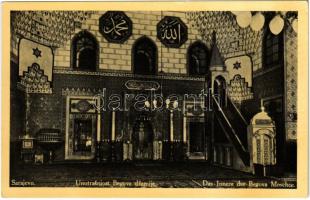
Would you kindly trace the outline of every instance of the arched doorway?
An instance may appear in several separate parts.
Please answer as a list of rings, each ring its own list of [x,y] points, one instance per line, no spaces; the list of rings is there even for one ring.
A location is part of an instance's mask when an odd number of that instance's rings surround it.
[[[133,138],[132,136],[133,142],[133,156],[135,160],[152,160],[153,158],[153,140],[154,136],[152,127],[151,122],[148,116],[146,116],[148,115],[143,113],[138,116],[134,125],[133,130]]]
[[[226,106],[227,99],[225,98],[227,98],[226,89],[226,83],[225,79],[221,76],[217,76],[214,81],[214,86],[213,93],[215,97],[218,101],[221,106]]]

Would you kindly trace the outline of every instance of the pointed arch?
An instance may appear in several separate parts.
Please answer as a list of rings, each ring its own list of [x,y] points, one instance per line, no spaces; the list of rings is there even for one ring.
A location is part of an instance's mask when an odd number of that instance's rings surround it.
[[[210,53],[206,45],[200,41],[197,41],[195,42],[189,46],[187,55],[187,59],[188,71],[189,75],[202,75],[207,74],[207,73],[209,69],[210,57]]]
[[[99,54],[99,45],[97,40],[94,35],[93,35],[89,32],[85,30],[82,31],[76,34],[72,40],[71,47],[71,66],[73,69],[80,70],[94,71],[98,68]]]
[[[158,52],[156,44],[149,38],[145,36],[141,36],[133,45],[132,52],[133,63],[132,61],[132,66],[134,74],[153,75],[155,75],[157,71],[157,64],[158,64],[157,60],[158,56]]]

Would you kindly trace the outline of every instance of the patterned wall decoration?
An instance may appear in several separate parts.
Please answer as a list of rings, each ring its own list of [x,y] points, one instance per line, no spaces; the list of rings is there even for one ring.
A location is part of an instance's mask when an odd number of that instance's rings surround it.
[[[286,114],[285,118],[286,124],[286,138],[289,140],[296,140],[297,136],[296,125],[297,117],[297,35],[293,30],[291,27],[288,27],[286,31],[285,38],[285,43],[286,41],[285,48],[285,53],[286,59],[285,57],[286,64],[285,62],[286,68],[286,82],[285,80],[286,88]]]
[[[231,12],[217,11],[199,11],[195,12],[187,12],[186,15],[188,19],[191,23],[192,28],[197,28],[202,36],[206,41],[212,41],[212,32],[216,30],[217,40],[217,44],[221,53],[225,58],[230,57],[237,54],[252,54],[256,52],[262,38],[262,31],[253,31],[250,27],[244,28],[240,28],[236,21],[235,16]]]
[[[37,63],[34,63],[29,67],[27,72],[24,72],[24,74],[21,78],[20,84],[19,82],[18,85],[21,89],[25,89],[26,93],[44,93],[48,94],[52,93],[51,84],[51,82],[49,82],[47,77],[48,76],[44,75],[44,72]]]
[[[30,66],[34,63],[37,63],[40,67],[41,70],[43,70],[48,79],[48,81],[52,81],[53,59],[53,53],[51,48],[26,39],[21,39],[19,47],[19,76],[23,76],[24,72],[28,71],[28,66]]]
[[[125,84],[126,88],[132,90],[146,90],[155,91],[159,89],[160,88],[160,84],[158,82],[152,81],[148,81],[132,80],[128,80]]]
[[[62,95],[65,96],[91,96],[98,95],[96,94],[102,95],[103,90],[102,89],[90,88],[63,88],[62,91]]]
[[[15,11],[11,13],[12,20],[11,23],[13,33],[45,45],[54,47],[58,47],[63,45],[63,43],[70,39],[74,32],[76,27],[80,29],[82,22],[89,18],[94,11]]]
[[[201,82],[205,81],[205,78],[201,77],[191,77],[180,74],[173,74],[173,76],[170,75],[172,74],[158,75],[159,76],[151,75],[141,75],[129,73],[119,72],[114,72],[98,71],[94,72],[90,71],[83,71],[67,70],[67,68],[62,68],[58,67],[58,68],[53,70],[53,73],[58,74],[67,74],[82,75],[99,76],[118,77],[140,78],[145,78],[155,80],[153,79],[162,80],[177,80],[192,81],[196,81]]]
[[[235,79],[233,78],[238,74],[245,78],[245,80],[250,88],[252,85],[252,65],[251,58],[248,56],[237,56],[239,57],[234,57],[226,59],[225,62],[226,68],[229,73],[228,76],[229,80]]]
[[[78,99],[70,98],[70,114],[75,113],[81,113],[96,114],[97,112],[97,110],[95,106],[97,105],[96,99]]]
[[[253,99],[253,94],[251,90],[251,87],[248,86],[248,84],[243,77],[239,75],[235,75],[228,85],[228,94],[232,101],[236,103],[241,104],[242,101],[250,99]]]

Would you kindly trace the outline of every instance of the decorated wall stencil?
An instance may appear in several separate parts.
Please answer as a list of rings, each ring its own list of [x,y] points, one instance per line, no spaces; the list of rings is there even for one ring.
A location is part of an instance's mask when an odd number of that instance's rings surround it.
[[[95,113],[97,112],[96,107],[97,103],[96,99],[90,99],[92,98],[86,99],[80,99],[70,98],[70,114],[75,113]]]
[[[114,43],[124,43],[132,34],[132,22],[130,18],[123,12],[119,11],[108,11],[100,17],[99,22],[99,27],[100,33],[104,36],[107,41]]]
[[[286,51],[285,55],[286,63],[286,83],[285,81],[286,87],[286,96],[285,94],[286,103],[285,107],[287,113],[285,117],[286,119],[286,139],[289,140],[296,140],[297,138],[297,132],[296,130],[298,117],[297,114],[297,92],[298,86],[297,88],[298,78],[297,74],[298,64],[297,65],[298,57],[296,51],[297,53],[297,35],[292,28],[288,28],[285,35],[285,40],[286,46],[285,44]]]
[[[66,41],[70,39],[71,35],[75,33],[75,28],[80,26],[79,25],[91,16],[94,11],[52,11],[42,10],[40,11],[15,11],[11,13],[11,27],[14,33],[20,35],[25,38],[27,38],[45,45],[56,47],[61,47]]]
[[[53,59],[53,53],[51,48],[26,39],[21,39],[19,49],[19,76],[23,76],[25,71],[26,72],[27,72],[30,65],[31,67],[33,63],[37,63],[40,67],[40,69],[45,73],[43,74],[47,76],[48,81],[52,81]]]
[[[229,80],[233,80],[236,75],[240,75],[240,76],[245,78],[245,81],[248,85],[250,88],[252,85],[252,65],[251,58],[248,56],[237,56],[239,57],[235,57],[229,58],[225,60],[225,64],[229,73]]]
[[[159,83],[154,81],[149,81],[133,80],[128,80],[125,84],[126,88],[132,90],[158,90],[160,87]]]
[[[25,90],[26,93],[36,93],[51,94],[52,92],[51,83],[48,79],[44,72],[37,63],[34,63],[30,66],[29,66],[27,71],[23,73],[20,83],[18,83],[18,87]]]
[[[186,17],[190,23],[192,28],[198,29],[201,35],[205,41],[212,41],[212,34],[215,30],[217,40],[216,42],[222,56],[225,58],[231,57],[231,53],[236,52],[240,52],[240,55],[245,53],[248,54],[256,52],[261,42],[262,36],[262,30],[257,31],[253,31],[249,26],[245,28],[241,28],[237,23],[235,15],[230,12],[216,11],[199,11],[195,12],[187,12]]]
[[[237,75],[236,74],[232,80],[231,79],[228,85],[228,94],[232,101],[235,103],[241,104],[242,102],[242,101],[246,100],[253,99],[253,93],[251,87],[249,87],[247,82],[245,82],[245,78],[244,78],[238,74]]]
[[[157,38],[167,47],[174,48],[178,48],[184,44],[187,41],[188,37],[188,32],[187,27],[180,18],[176,17],[169,16],[165,16],[157,25]]]

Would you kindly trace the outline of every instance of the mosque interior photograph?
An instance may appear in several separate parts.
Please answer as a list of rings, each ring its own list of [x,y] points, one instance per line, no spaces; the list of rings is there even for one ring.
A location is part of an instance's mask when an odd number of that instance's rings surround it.
[[[96,185],[100,187],[126,187],[126,183],[134,183],[131,187],[209,187],[205,180],[218,182],[214,187],[227,187],[219,184],[218,180],[252,180],[253,187],[272,187],[275,181],[282,181],[296,188],[297,154],[297,29],[298,12],[258,11],[114,11],[49,11],[11,11],[10,18],[10,186],[17,187],[26,183],[30,186],[43,186],[86,187]]]

